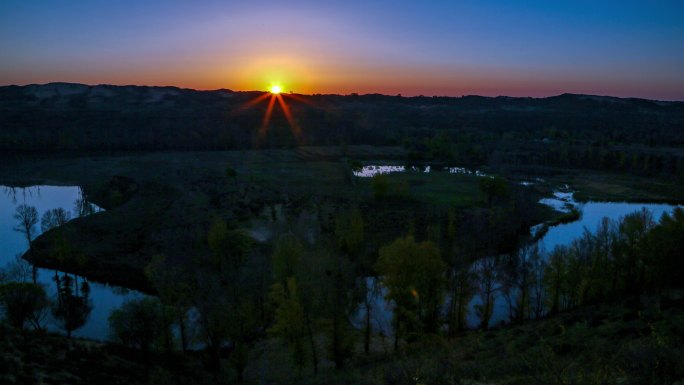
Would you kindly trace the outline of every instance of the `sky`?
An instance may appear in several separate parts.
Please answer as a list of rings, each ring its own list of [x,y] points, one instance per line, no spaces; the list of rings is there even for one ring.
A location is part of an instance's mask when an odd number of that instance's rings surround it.
[[[498,95],[543,97],[567,92],[684,101],[684,0],[607,1],[559,0],[420,1],[416,0],[276,1],[186,1],[106,0],[73,1],[1,0],[0,5],[0,85],[63,82],[94,84],[168,85],[199,89],[267,90],[274,83],[296,93],[374,93],[412,95]]]

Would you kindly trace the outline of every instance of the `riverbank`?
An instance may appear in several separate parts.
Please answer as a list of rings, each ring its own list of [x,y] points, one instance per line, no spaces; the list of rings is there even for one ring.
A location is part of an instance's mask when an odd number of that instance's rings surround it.
[[[367,146],[351,146],[347,148],[310,147],[287,150],[204,152],[163,152],[120,154],[113,156],[66,157],[22,161],[0,165],[0,184],[19,186],[41,184],[82,186],[89,200],[107,209],[106,213],[71,221],[58,233],[90,257],[85,263],[56,260],[51,253],[58,232],[48,232],[36,240],[33,255],[26,255],[39,266],[59,269],[86,276],[90,279],[153,293],[142,271],[153,255],[164,254],[172,261],[180,262],[190,256],[201,257],[208,254],[205,235],[213,219],[219,217],[234,225],[249,229],[254,219],[277,205],[294,212],[311,205],[327,205],[333,208],[357,204],[369,213],[373,231],[368,236],[378,247],[421,220],[414,212],[445,211],[450,207],[475,208],[483,206],[484,198],[478,176],[420,172],[392,174],[391,180],[398,185],[406,185],[412,195],[410,200],[387,202],[374,200],[370,178],[353,178],[348,159],[360,159],[369,164],[379,160],[388,161],[399,154],[399,149]],[[505,176],[516,181],[538,181],[528,186],[527,193],[539,197],[550,195],[554,187],[567,184],[576,191],[575,199],[674,201],[684,201],[684,192],[676,182],[625,175],[552,169],[536,170],[517,171]],[[562,223],[576,219],[576,213],[560,214],[538,207],[537,222]],[[384,208],[374,212],[379,203]]]

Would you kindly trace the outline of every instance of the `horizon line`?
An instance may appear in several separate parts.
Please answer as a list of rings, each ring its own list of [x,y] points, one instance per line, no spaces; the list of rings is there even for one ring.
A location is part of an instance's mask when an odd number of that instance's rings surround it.
[[[363,93],[359,92],[341,93],[304,93],[289,91],[281,93],[308,96],[352,96],[356,95],[361,96],[378,95],[390,97],[415,98],[457,98],[472,97],[495,98],[543,99],[557,97],[565,95],[585,96],[606,98],[623,99],[631,99],[644,100],[658,102],[670,102],[679,103],[684,102],[684,99],[654,99],[636,96],[617,96],[605,94],[576,93],[572,92],[563,92],[556,94],[551,94],[544,96],[513,96],[501,94],[494,96],[490,96],[479,94],[445,95],[436,95],[412,94],[404,95],[403,93],[391,94],[387,94],[379,92],[367,92]],[[267,90],[238,90],[227,88],[194,88],[171,85],[124,84],[101,83],[95,84],[80,83],[76,82],[55,81],[44,83],[8,84],[0,85],[0,87],[13,87],[44,86],[57,84],[74,85],[78,85],[90,87],[104,86],[123,87],[173,88],[201,92],[209,92],[228,91],[236,93],[271,93]]]

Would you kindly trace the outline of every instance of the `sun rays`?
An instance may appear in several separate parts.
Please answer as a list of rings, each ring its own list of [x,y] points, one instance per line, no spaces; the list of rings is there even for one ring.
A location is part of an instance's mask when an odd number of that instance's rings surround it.
[[[257,146],[261,145],[264,141],[268,133],[270,123],[276,103],[278,104],[288,124],[297,144],[302,144],[302,132],[301,128],[293,115],[292,111],[285,98],[288,98],[311,105],[309,101],[300,96],[292,94],[283,94],[281,85],[272,85],[268,91],[249,101],[237,108],[235,112],[240,112],[250,108],[254,107],[268,99],[267,107],[258,129],[257,142]]]

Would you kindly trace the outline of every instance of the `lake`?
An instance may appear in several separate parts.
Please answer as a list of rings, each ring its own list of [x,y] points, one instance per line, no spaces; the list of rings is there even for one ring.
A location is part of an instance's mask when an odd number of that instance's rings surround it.
[[[82,190],[76,186],[34,186],[23,188],[14,188],[0,185],[0,268],[5,268],[15,260],[16,256],[21,255],[29,248],[24,234],[12,230],[17,222],[13,216],[18,205],[24,204],[36,207],[40,218],[49,209],[62,208],[70,213],[73,218],[84,212],[99,212],[100,208],[83,200]],[[74,336],[103,340],[108,338],[108,317],[111,311],[119,306],[128,299],[136,298],[144,295],[138,292],[114,286],[89,281],[90,287],[90,297],[93,307],[87,323],[81,328],[73,332]],[[56,298],[56,288],[53,278],[56,271],[47,269],[38,269],[38,282],[45,287],[46,291],[51,298]],[[49,330],[60,331],[57,324],[49,316],[46,323]],[[40,220],[35,231],[40,234]],[[82,210],[85,206],[90,210]]]

